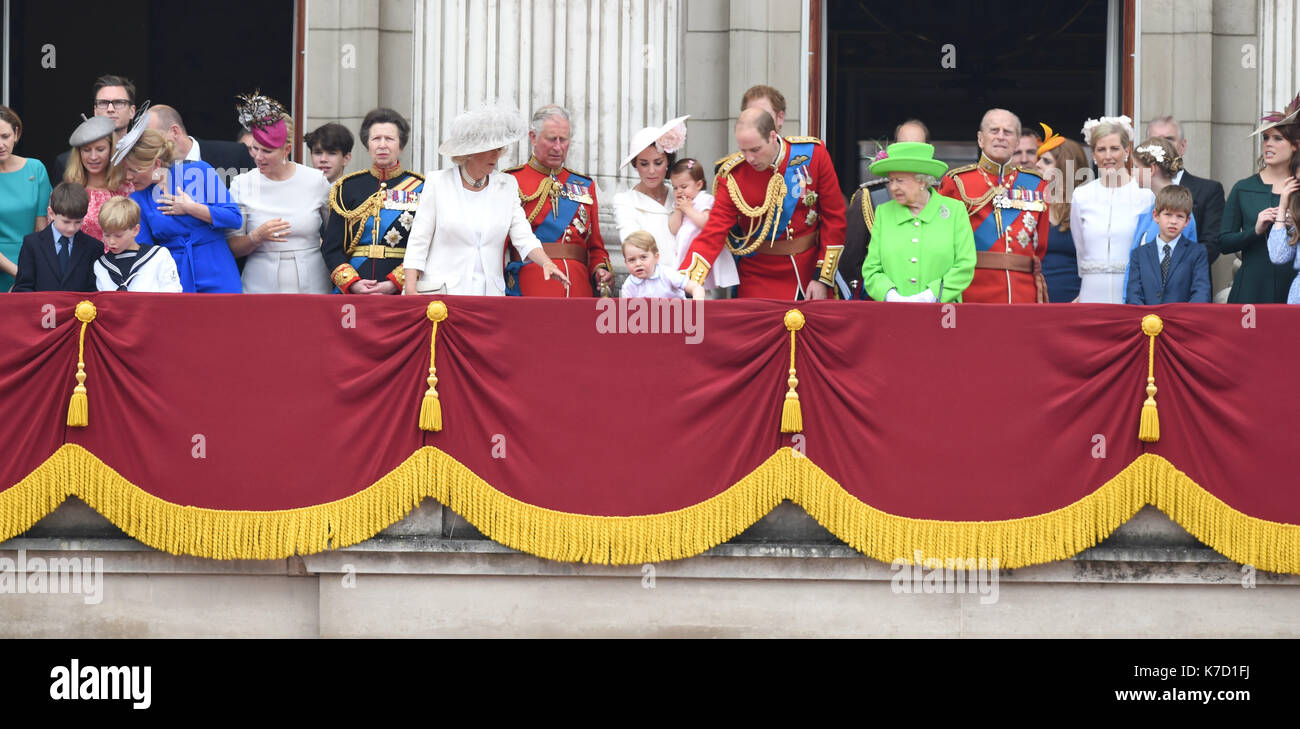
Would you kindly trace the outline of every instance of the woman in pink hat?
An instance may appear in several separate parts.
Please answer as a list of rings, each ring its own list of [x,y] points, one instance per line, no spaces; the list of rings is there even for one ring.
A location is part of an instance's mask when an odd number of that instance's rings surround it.
[[[291,161],[293,121],[279,103],[259,94],[242,98],[238,106],[240,121],[252,135],[251,155],[257,167],[235,177],[231,183],[231,199],[239,205],[244,218],[244,226],[227,234],[231,250],[237,256],[248,255],[242,276],[244,293],[329,293],[333,286],[321,252],[321,229],[328,216],[329,183],[321,171]]]

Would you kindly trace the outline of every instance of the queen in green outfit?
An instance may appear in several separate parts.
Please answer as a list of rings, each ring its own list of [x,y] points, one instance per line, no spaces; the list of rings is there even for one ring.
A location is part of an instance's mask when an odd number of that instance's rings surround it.
[[[934,147],[923,143],[896,143],[888,147],[886,155],[872,163],[870,169],[873,175],[888,176],[888,187],[892,200],[878,207],[871,243],[862,269],[865,291],[873,300],[931,303],[960,301],[962,293],[972,281],[976,260],[974,236],[965,207],[961,202],[941,195],[934,189],[948,165],[934,158]]]

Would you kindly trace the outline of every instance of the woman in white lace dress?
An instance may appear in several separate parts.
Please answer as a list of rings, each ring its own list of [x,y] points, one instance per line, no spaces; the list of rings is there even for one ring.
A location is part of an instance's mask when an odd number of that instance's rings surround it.
[[[1131,172],[1133,128],[1129,117],[1090,119],[1084,126],[1084,137],[1091,147],[1100,177],[1075,189],[1071,202],[1071,228],[1073,232],[1081,281],[1078,303],[1123,303],[1125,294],[1124,280],[1132,244],[1141,215],[1154,204],[1154,193],[1140,185]]]

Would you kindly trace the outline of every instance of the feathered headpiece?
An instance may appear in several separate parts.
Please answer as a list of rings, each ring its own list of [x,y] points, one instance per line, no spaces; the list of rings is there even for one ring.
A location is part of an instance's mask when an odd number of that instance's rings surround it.
[[[1108,117],[1104,116],[1097,120],[1090,119],[1086,121],[1082,129],[1083,136],[1085,143],[1091,146],[1093,142],[1092,137],[1092,132],[1098,125],[1107,123],[1117,125],[1127,133],[1130,139],[1133,139],[1135,132],[1132,124],[1132,120],[1126,115],[1122,115],[1117,117]]]
[[[1065,139],[1064,137],[1054,132],[1052,128],[1044,123],[1039,122],[1044,132],[1044,140],[1037,149],[1037,155],[1041,157],[1045,153],[1054,149],[1064,143]]]
[[[1264,123],[1249,136],[1255,136],[1275,127],[1300,122],[1300,93],[1281,111],[1271,111],[1260,119]]]
[[[642,152],[652,145],[658,150],[666,155],[675,153],[683,147],[686,139],[687,130],[684,122],[691,117],[686,115],[671,120],[662,125],[643,128],[633,136],[631,152],[623,161],[619,168],[625,167],[629,164]]]
[[[112,164],[117,165],[123,160],[139,140],[148,125],[150,114],[150,103],[147,99],[138,109],[137,116],[131,127],[117,142],[112,159]]]
[[[239,122],[243,128],[252,133],[255,140],[259,145],[271,149],[282,148],[287,142],[287,126],[283,117],[286,111],[281,103],[261,94],[259,90],[250,95],[241,95],[236,97],[238,101],[236,107]]]
[[[448,157],[467,156],[512,145],[527,135],[529,130],[526,120],[515,107],[505,102],[489,101],[459,115],[450,124],[438,153]]]

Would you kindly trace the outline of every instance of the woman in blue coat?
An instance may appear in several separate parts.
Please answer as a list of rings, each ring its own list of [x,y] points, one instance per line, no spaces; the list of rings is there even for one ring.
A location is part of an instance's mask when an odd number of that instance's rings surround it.
[[[172,254],[185,292],[214,293],[242,293],[242,284],[237,265],[226,241],[225,230],[240,228],[243,218],[236,203],[231,202],[228,190],[211,166],[201,161],[172,161],[173,145],[155,130],[143,129],[138,122],[119,145],[115,159],[125,164],[128,180],[136,190],[130,197],[141,207],[139,243],[162,245]]]

